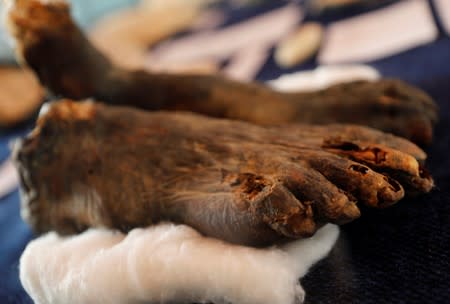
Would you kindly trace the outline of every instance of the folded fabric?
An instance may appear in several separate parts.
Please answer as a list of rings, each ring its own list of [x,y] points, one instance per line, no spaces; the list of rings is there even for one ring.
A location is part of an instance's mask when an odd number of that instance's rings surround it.
[[[325,256],[332,247],[338,236],[338,226],[328,225],[319,230],[314,237],[294,242],[284,246],[267,249],[258,249],[228,244],[218,240],[204,237],[191,228],[183,225],[162,224],[145,229],[135,229],[126,236],[120,233],[104,230],[90,230],[78,236],[63,238],[54,233],[50,233],[30,243],[22,256],[20,264],[20,278],[25,289],[36,303],[144,303],[202,302],[251,304],[266,303],[290,304],[303,302],[304,292],[298,281],[308,270],[310,266]]]

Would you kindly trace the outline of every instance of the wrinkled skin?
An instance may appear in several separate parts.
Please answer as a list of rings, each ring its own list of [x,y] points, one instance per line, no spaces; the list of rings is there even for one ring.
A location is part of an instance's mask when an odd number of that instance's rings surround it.
[[[146,112],[126,107],[109,106],[91,102],[76,103],[67,100],[51,105],[47,113],[39,118],[36,128],[14,151],[22,181],[23,201],[22,211],[25,218],[38,233],[55,230],[61,233],[77,233],[89,227],[109,227],[126,231],[166,220],[189,225],[206,235],[242,245],[265,246],[279,242],[311,236],[315,231],[326,223],[344,224],[360,217],[358,203],[380,208],[392,205],[410,193],[422,193],[430,191],[434,183],[418,163],[424,162],[425,154],[418,147],[406,140],[368,128],[346,125],[261,127],[242,122],[210,118],[188,113]]]
[[[432,140],[433,127],[437,120],[437,108],[431,98],[421,91],[399,80],[386,79],[373,82],[362,81],[337,85],[321,91],[305,93],[281,93],[257,83],[246,84],[237,82],[217,76],[193,75],[174,75],[151,73],[143,71],[126,71],[114,66],[108,59],[95,49],[71,19],[68,5],[62,1],[8,0],[11,5],[8,18],[10,31],[16,39],[18,57],[35,71],[41,82],[55,94],[75,99],[80,99],[93,97],[107,103],[133,106],[148,110],[181,110],[201,113],[210,116],[237,119],[263,125],[273,125],[296,122],[317,124],[346,123],[366,125],[407,138],[420,145],[429,144]]]
[[[125,231],[166,220],[191,225],[203,234],[239,244],[261,246],[310,236],[325,223],[345,224],[361,216],[357,203],[380,208],[392,205],[408,194],[426,193],[432,189],[434,183],[421,166],[426,158],[425,153],[409,141],[368,128],[351,125],[312,126],[296,124],[272,127],[257,126],[243,122],[213,119],[186,113],[150,112],[97,104],[65,102],[52,105],[49,112],[40,118],[33,133],[16,147],[15,153],[22,182],[23,202],[22,212],[24,217],[38,233],[55,230],[61,233],[77,233],[89,227],[109,227]],[[148,110],[189,110],[212,116],[238,119],[263,125],[275,125],[288,122],[319,123],[349,122],[374,126],[412,139],[421,144],[430,143],[437,110],[430,98],[420,91],[396,80],[382,80],[374,83],[358,82],[335,86],[319,92],[286,94],[277,92],[258,84],[243,84],[215,76],[181,76],[122,70],[116,67],[93,47],[71,20],[68,7],[63,1],[10,0],[9,22],[11,31],[16,39],[18,56],[35,71],[41,82],[56,94],[79,99],[94,97],[109,104],[132,106]]]

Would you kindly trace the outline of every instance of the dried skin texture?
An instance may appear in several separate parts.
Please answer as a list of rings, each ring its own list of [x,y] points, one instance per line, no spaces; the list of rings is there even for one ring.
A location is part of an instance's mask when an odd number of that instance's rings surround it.
[[[91,45],[71,19],[68,6],[60,2],[43,2],[36,0],[10,0],[9,23],[11,32],[17,41],[18,56],[24,60],[37,74],[41,82],[56,94],[76,99],[93,97],[111,104],[129,105],[149,110],[163,109],[170,110],[185,110],[202,113],[211,116],[237,119],[264,125],[270,125],[293,122],[324,124],[344,122],[370,126],[405,137],[419,144],[429,144],[432,139],[432,130],[437,118],[437,108],[431,98],[421,91],[398,80],[382,80],[375,82],[356,82],[338,85],[321,91],[306,93],[280,93],[259,84],[245,84],[232,81],[219,76],[203,75],[175,75],[152,73],[141,71],[126,71],[115,66],[104,56]]]
[[[64,233],[75,233],[92,226],[106,226],[126,231],[164,221],[170,221],[189,225],[206,235],[243,245],[264,246],[283,241],[311,236],[315,231],[326,223],[344,224],[360,217],[358,203],[380,208],[392,205],[404,197],[405,193],[421,193],[430,191],[434,183],[418,163],[422,161],[425,153],[408,141],[367,128],[352,126],[315,127],[295,125],[288,127],[260,127],[243,122],[215,119],[187,113],[147,112],[126,107],[108,106],[90,102],[78,103],[64,101],[52,105],[47,113],[40,117],[36,128],[15,152],[23,188],[23,215],[37,232],[55,230]]]

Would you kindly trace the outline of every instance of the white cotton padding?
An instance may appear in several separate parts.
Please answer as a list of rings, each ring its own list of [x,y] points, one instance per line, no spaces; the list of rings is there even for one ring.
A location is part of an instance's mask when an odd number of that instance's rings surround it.
[[[361,80],[374,81],[380,78],[379,72],[373,67],[365,65],[352,64],[354,65],[336,65],[320,66],[313,70],[303,71],[284,75],[267,83],[279,91],[288,92],[312,91],[317,90],[324,89],[332,85],[340,83]]]
[[[146,229],[135,229],[127,235],[106,230],[92,229],[80,235],[71,237],[61,237],[52,232],[33,241],[28,245],[20,260],[20,279],[25,289],[37,304],[52,303],[142,303],[203,302],[247,304],[290,304],[303,302],[304,292],[299,283],[298,279],[306,274],[311,265],[327,255],[337,239],[339,231],[337,227],[330,224],[322,228],[312,238],[296,241],[278,248],[258,249],[228,244],[221,241],[203,236],[188,226],[169,224],[160,224]]]

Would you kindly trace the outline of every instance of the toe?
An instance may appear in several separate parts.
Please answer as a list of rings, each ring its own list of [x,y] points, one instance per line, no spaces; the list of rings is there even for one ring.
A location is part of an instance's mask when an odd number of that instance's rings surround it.
[[[385,118],[392,124],[392,130],[399,135],[406,137],[419,144],[423,145],[427,145],[431,143],[432,139],[433,128],[438,120],[438,108],[434,101],[426,93],[419,89],[409,85],[399,80],[388,79],[380,81],[381,94],[378,98],[375,110],[383,111],[389,115]],[[401,122],[401,124],[396,124],[396,122]]]
[[[300,201],[309,203],[316,214],[315,217],[318,222],[329,222],[337,224],[342,224],[347,223],[359,217],[360,212],[355,202],[343,191],[334,185],[321,174],[314,169],[304,164],[299,163],[284,167],[284,177],[281,178],[286,186]]]
[[[332,154],[319,158],[311,158],[310,165],[322,174],[335,185],[354,196],[359,201],[369,206],[381,208],[389,206],[401,200],[404,196],[404,192],[403,188],[398,182],[387,176],[376,172],[372,170],[367,166]]]
[[[425,161],[427,155],[423,150],[409,140],[368,127],[352,125],[332,125],[327,127],[330,129],[329,136],[324,138],[324,145],[330,145],[337,144],[340,142],[356,142],[358,143],[363,142],[367,143],[369,142],[379,144],[402,152],[411,155],[419,161]]]
[[[255,213],[260,215],[265,223],[269,225],[273,229],[282,235],[293,239],[308,237],[313,235],[319,227],[316,224],[315,215],[310,203],[309,202],[305,203],[297,199],[288,189],[278,182],[273,185],[270,190],[265,193],[261,198],[256,200],[252,205],[255,209]]]
[[[403,103],[412,104],[421,112],[426,114],[432,123],[437,123],[438,114],[438,107],[431,97],[423,91],[404,82],[400,80],[396,79],[387,79],[379,81],[383,84],[383,95],[389,97],[403,101]]]
[[[426,172],[415,158],[410,155],[394,149],[389,148],[385,146],[368,143],[341,142],[339,143],[326,144],[322,147],[327,151],[351,159],[357,162],[365,164],[370,167],[375,171],[385,173],[394,178],[401,183],[403,187],[409,191],[421,193],[430,192],[434,184],[432,177]]]

